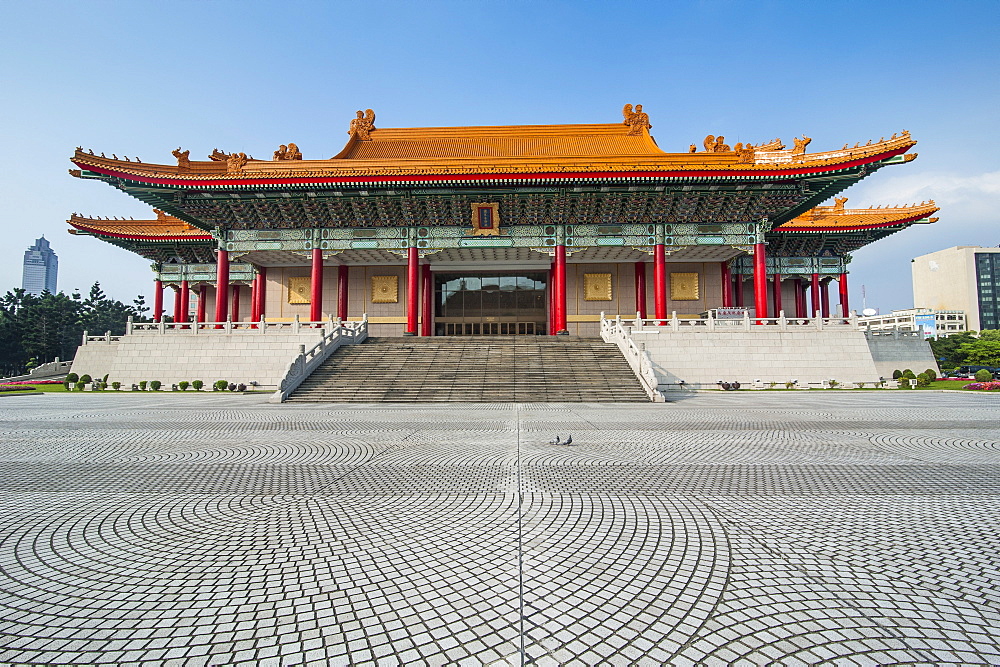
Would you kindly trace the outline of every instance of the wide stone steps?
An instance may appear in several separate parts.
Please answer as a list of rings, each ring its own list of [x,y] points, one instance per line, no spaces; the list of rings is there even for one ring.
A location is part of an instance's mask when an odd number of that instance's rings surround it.
[[[297,402],[649,402],[648,398],[617,346],[595,339],[568,337],[531,337],[498,336],[494,337],[371,338],[363,344],[343,346],[311,374],[288,400]]]

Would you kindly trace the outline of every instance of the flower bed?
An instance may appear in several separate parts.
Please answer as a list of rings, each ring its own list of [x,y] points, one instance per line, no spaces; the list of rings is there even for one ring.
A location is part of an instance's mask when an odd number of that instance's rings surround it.
[[[29,380],[27,381],[21,381],[4,383],[0,386],[10,386],[33,385],[60,385],[65,382],[62,380]]]
[[[1000,381],[990,381],[988,382],[977,382],[965,385],[962,389],[975,390],[983,390],[987,391],[1000,390]]]

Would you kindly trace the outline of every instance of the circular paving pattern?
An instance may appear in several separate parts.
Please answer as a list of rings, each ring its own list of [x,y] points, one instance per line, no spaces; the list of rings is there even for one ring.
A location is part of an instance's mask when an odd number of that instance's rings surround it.
[[[270,405],[263,396],[58,394],[0,399],[0,664],[275,665],[612,665],[1000,664],[1000,401],[996,397],[894,392],[701,393],[673,404]],[[571,433],[572,446],[548,444]]]

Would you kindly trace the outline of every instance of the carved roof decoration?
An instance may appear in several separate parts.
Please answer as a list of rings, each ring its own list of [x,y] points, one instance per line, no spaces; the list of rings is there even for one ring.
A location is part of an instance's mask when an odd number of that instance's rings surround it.
[[[330,159],[292,159],[256,160],[244,153],[214,150],[209,161],[190,160],[190,151],[173,150],[178,164],[151,164],[100,155],[78,148],[71,160],[81,169],[73,176],[121,178],[141,183],[195,187],[227,187],[256,184],[315,184],[345,182],[384,182],[439,181],[450,175],[456,181],[538,179],[556,180],[577,177],[704,178],[789,176],[796,177],[882,162],[904,154],[916,143],[906,131],[888,138],[831,151],[805,153],[810,138],[795,139],[793,149],[785,150],[778,139],[757,146],[738,144],[734,150],[716,140],[711,152],[664,152],[649,133],[650,121],[639,105],[623,109],[624,122],[610,124],[411,128],[376,128],[371,110],[352,121],[349,139],[343,150]],[[899,160],[912,160],[908,154]]]
[[[923,222],[928,223],[935,222],[939,219],[930,217],[940,209],[933,200],[914,204],[891,207],[879,207],[860,209],[844,209],[847,198],[837,198],[834,206],[819,206],[781,225],[774,232],[830,232],[862,230],[902,226]]]

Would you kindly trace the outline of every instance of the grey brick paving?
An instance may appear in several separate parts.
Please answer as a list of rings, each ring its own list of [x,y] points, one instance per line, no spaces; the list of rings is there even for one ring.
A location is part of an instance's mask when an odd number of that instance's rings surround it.
[[[254,396],[49,395],[0,399],[0,664],[238,665],[445,664],[629,665],[1000,664],[1000,397],[901,392],[706,393],[672,404],[271,405]],[[548,446],[551,437],[570,433],[574,447]]]

